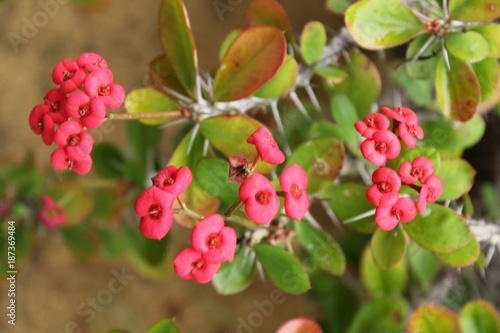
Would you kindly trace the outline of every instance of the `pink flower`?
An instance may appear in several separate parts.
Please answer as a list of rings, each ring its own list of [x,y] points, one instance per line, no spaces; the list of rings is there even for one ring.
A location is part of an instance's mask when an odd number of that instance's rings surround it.
[[[67,99],[66,95],[62,93],[59,89],[52,89],[44,96],[44,102],[49,108],[49,114],[52,118],[54,123],[60,124],[68,120],[68,115],[66,111],[66,105]]]
[[[235,231],[229,227],[225,227],[223,218],[217,214],[210,214],[203,219],[192,229],[191,238],[192,247],[197,251],[203,254],[203,259],[208,263],[219,263],[232,260],[233,258],[237,240]]]
[[[86,76],[84,69],[80,68],[75,60],[71,59],[64,59],[56,65],[53,71],[52,76],[53,82],[56,84],[60,84],[60,89],[63,94],[67,94],[76,90],[84,83]]]
[[[380,206],[376,209],[375,216],[375,220],[380,228],[387,231],[391,230],[395,228],[399,222],[408,222],[414,219],[416,215],[417,210],[414,201],[409,198],[399,198],[395,204],[391,206]]]
[[[388,118],[383,115],[376,113],[372,114],[368,114],[362,121],[355,122],[354,126],[357,131],[364,137],[371,140],[373,133],[379,130],[386,130],[390,127],[390,122]]]
[[[54,122],[52,118],[49,114],[49,107],[43,104],[39,104],[33,108],[31,112],[29,117],[29,121],[30,127],[35,134],[43,136],[42,137],[43,142],[47,145],[51,145],[53,141],[54,135]]]
[[[393,109],[391,109],[387,107],[380,107],[379,112],[401,123],[403,123],[411,125],[415,125],[418,123],[418,119],[414,111],[406,107],[401,106]]]
[[[401,180],[397,173],[393,170],[389,168],[383,167],[378,169],[373,173],[372,177],[373,185],[367,188],[366,195],[367,199],[375,206],[392,206],[397,202],[399,198],[397,193],[401,187]]]
[[[152,239],[162,239],[167,234],[171,227],[173,222],[173,217],[172,206],[174,198],[170,193],[161,190],[156,187],[152,186],[140,194],[137,198],[134,205],[135,212],[141,217],[140,222],[140,232],[146,237]]]
[[[59,146],[65,148],[66,153],[70,159],[75,160],[79,160],[86,156],[90,154],[93,146],[93,140],[90,134],[84,132],[82,126],[78,122],[74,120],[70,120],[60,125],[55,134],[54,138],[54,142]]]
[[[189,279],[194,278],[197,282],[202,283],[207,283],[212,280],[220,266],[220,263],[209,263],[204,259],[203,254],[197,251],[194,248],[190,247],[182,250],[177,256],[174,261],[174,270],[178,276],[184,279]]]
[[[230,156],[229,159],[229,175],[228,180],[238,185],[242,183],[247,177],[246,170],[247,172],[248,163],[247,159],[245,157],[237,156]]]
[[[95,53],[83,53],[78,57],[77,62],[78,66],[85,69],[90,72],[97,71],[95,70],[107,69],[108,65],[105,59],[99,55]]]
[[[260,127],[260,128],[251,134],[247,140],[247,143],[255,145],[259,155],[261,159],[265,162],[272,164],[280,164],[285,161],[285,157],[279,148],[276,142],[270,132],[264,127]]]
[[[417,205],[418,210],[420,213],[424,211],[426,207],[426,202],[435,202],[439,198],[441,194],[443,189],[443,185],[442,180],[437,175],[432,175],[427,178],[423,184],[422,188],[420,190]]]
[[[373,134],[372,139],[368,139],[362,142],[361,147],[361,151],[363,155],[368,161],[377,166],[382,166],[386,164],[387,159],[392,159],[396,158],[399,154],[401,149],[399,141],[395,134],[388,130],[379,130]]]
[[[254,174],[245,180],[240,186],[239,191],[240,200],[245,203],[245,211],[250,219],[258,223],[265,224],[270,223],[278,211],[280,204],[279,199],[273,186],[269,180],[264,176],[255,172]]]
[[[42,210],[37,214],[42,223],[44,223],[47,227],[51,228],[59,226],[63,224],[67,221],[67,218],[62,207],[55,201],[51,197],[44,195],[41,200],[42,202]]]
[[[428,158],[423,156],[419,156],[412,161],[414,162],[403,162],[400,166],[398,172],[402,182],[406,184],[414,184],[418,180],[423,183],[430,176],[434,173],[434,167],[432,162]]]
[[[301,220],[309,208],[310,202],[309,196],[307,192],[308,180],[307,174],[302,167],[297,164],[293,164],[285,168],[281,174],[279,179],[281,187],[285,193],[284,204],[286,214],[291,218],[297,220]]]
[[[106,108],[101,99],[97,98],[91,98],[83,92],[79,91],[74,93],[68,98],[66,106],[68,114],[73,118],[80,120],[81,124],[86,127],[90,129],[94,129],[100,126],[100,124],[104,121],[106,114]]]
[[[415,124],[400,123],[398,127],[398,131],[401,138],[406,144],[407,146],[411,148],[415,148],[416,146],[416,141],[415,137],[421,140],[424,138],[424,133],[421,127]]]
[[[85,92],[89,97],[93,97],[100,98],[106,107],[113,109],[120,107],[123,102],[125,97],[125,93],[123,88],[120,84],[113,83],[113,75],[111,71],[107,69],[102,69],[91,72],[86,79],[84,84],[84,88]]]
[[[306,318],[296,318],[286,322],[281,326],[277,329],[276,333],[321,333],[323,332],[320,326],[316,322]]]
[[[63,170],[70,169],[79,174],[85,174],[89,172],[92,166],[92,159],[90,155],[86,155],[79,159],[70,159],[66,153],[64,148],[57,148],[51,155],[50,160],[53,167],[57,170]]]
[[[192,180],[192,174],[189,168],[185,166],[181,166],[178,170],[174,165],[165,167],[160,173],[151,179],[154,186],[160,189],[168,192],[172,194],[175,198],[182,194],[187,188],[190,184]]]

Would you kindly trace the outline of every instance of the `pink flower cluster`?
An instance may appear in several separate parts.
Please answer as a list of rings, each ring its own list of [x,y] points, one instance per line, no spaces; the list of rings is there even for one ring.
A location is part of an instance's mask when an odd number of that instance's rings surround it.
[[[280,201],[273,185],[265,176],[254,172],[250,177],[244,179],[239,189],[239,196],[241,201],[245,203],[245,212],[250,219],[257,223],[266,224],[270,223],[277,213],[280,206]],[[301,220],[309,208],[310,200],[307,192],[308,180],[307,175],[303,168],[296,163],[285,168],[279,177],[280,185],[284,193],[284,205],[286,214],[292,219]],[[256,146],[260,159],[265,162],[273,164],[279,164],[284,162],[285,157],[269,132],[265,127],[261,127],[249,136],[247,142]]]
[[[361,145],[361,150],[364,157],[373,164],[380,167],[372,175],[373,185],[367,188],[366,196],[369,201],[377,207],[375,213],[375,220],[380,228],[384,230],[393,230],[399,222],[408,222],[414,219],[416,213],[425,211],[427,202],[435,202],[442,193],[443,185],[441,180],[434,172],[434,165],[427,157],[421,156],[415,158],[412,162],[406,161],[402,163],[397,171],[385,166],[387,159],[394,159],[399,155],[401,148],[399,140],[401,139],[410,148],[416,148],[416,138],[423,139],[423,130],[418,125],[418,118],[411,109],[404,107],[399,107],[392,109],[383,106],[378,113],[368,115],[361,121],[355,122],[355,128],[366,139]],[[419,192],[417,204],[409,197],[400,196],[398,193],[403,184],[410,186]],[[391,122],[387,116],[393,119],[393,129],[399,134],[399,138],[392,131],[388,130]]]
[[[93,146],[92,136],[84,130],[97,128],[104,121],[106,114],[106,108],[116,109],[123,103],[125,95],[123,87],[113,82],[113,74],[108,68],[106,60],[96,53],[83,53],[76,59],[64,59],[56,65],[52,73],[52,81],[60,87],[52,89],[45,95],[43,104],[36,105],[32,110],[29,117],[29,124],[34,133],[42,136],[43,142],[47,145],[54,143],[59,146],[51,155],[51,163],[56,170],[71,169],[80,174],[88,173],[92,165],[90,154]]]
[[[137,198],[134,205],[135,212],[141,217],[140,222],[140,232],[146,237],[152,239],[162,239],[170,231],[173,221],[173,206],[174,200],[184,192],[192,181],[192,174],[189,168],[185,166],[178,168],[174,166],[168,166],[151,179],[153,185],[140,194]]]
[[[202,219],[193,229],[191,235],[191,246],[184,249],[178,254],[174,261],[174,269],[177,275],[184,279],[194,279],[200,283],[206,283],[212,280],[219,268],[222,262],[233,260],[237,240],[235,231],[231,228],[224,225],[224,220],[221,215],[213,214]]]

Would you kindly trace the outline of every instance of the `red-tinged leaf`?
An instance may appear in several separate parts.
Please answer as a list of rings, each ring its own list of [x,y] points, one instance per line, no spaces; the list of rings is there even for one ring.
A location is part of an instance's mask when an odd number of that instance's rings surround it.
[[[453,120],[466,121],[473,117],[476,111],[480,101],[480,88],[478,80],[472,68],[464,61],[449,55],[450,59],[450,64],[451,70],[448,70],[443,56],[438,65],[436,79],[436,91],[440,107],[445,116]]]
[[[414,312],[410,318],[407,333],[461,333],[458,317],[450,310],[442,306],[435,304],[422,305]]]
[[[254,119],[243,115],[220,115],[222,116],[211,117],[204,120],[200,123],[200,130],[204,137],[209,140],[210,144],[225,155],[226,157],[235,156],[244,156],[250,163],[254,161],[257,156],[257,151],[254,145],[247,144],[247,140],[250,135],[259,128],[263,126],[261,123]],[[270,164],[261,162],[256,170],[261,173],[267,173],[274,170],[275,166]]]
[[[152,60],[149,64],[147,69],[150,79],[151,83],[157,88],[161,90],[167,94],[169,94],[165,87],[174,91],[182,95],[188,96],[188,94],[182,85],[177,78],[172,66],[164,54],[158,56]]]
[[[131,114],[139,114],[154,113],[178,110],[178,106],[166,95],[152,88],[140,88],[132,91],[126,96],[125,105],[126,110]],[[165,118],[158,118],[140,119],[141,122],[147,125],[159,125],[173,120],[179,117],[169,117]]]
[[[449,0],[449,6],[450,19],[458,20],[465,22],[483,22],[493,20],[500,17],[500,3],[496,0]]]
[[[296,81],[298,74],[298,65],[295,59],[291,55],[287,55],[285,61],[283,65],[275,76],[260,88],[254,95],[255,96],[261,98],[274,98],[282,95],[288,92],[294,85]]]
[[[181,0],[163,0],[159,13],[159,26],[160,39],[167,59],[174,73],[176,78],[193,97],[194,93],[197,71],[197,58],[194,38],[190,26],[185,6]]]
[[[285,32],[285,37],[289,43],[293,43],[293,37],[292,30],[289,18],[283,7],[275,0],[254,0],[249,6],[247,10],[246,17],[247,23],[250,25],[271,25]]]
[[[215,101],[232,101],[247,97],[251,95],[257,91],[277,73],[285,61],[286,53],[286,41],[281,31],[274,27],[270,26],[255,26],[247,29],[238,36],[229,48],[221,62],[215,75],[213,91]]]
[[[480,300],[475,300],[468,303],[462,308],[459,315],[460,319],[460,322],[463,332],[470,333],[496,333],[500,332],[500,315],[497,309],[489,302],[478,299]]]
[[[168,164],[169,165],[175,165],[176,167],[185,166],[189,167],[194,173],[196,165],[203,159],[203,137],[198,133],[194,140],[192,140],[193,131],[189,131],[183,139],[176,149]],[[220,204],[219,200],[204,191],[194,176],[192,182],[186,190],[180,197],[190,209],[204,216],[213,213],[215,213]],[[182,214],[174,215],[176,222],[187,227],[192,227],[199,221]],[[189,145],[192,139],[191,149],[188,154]]]

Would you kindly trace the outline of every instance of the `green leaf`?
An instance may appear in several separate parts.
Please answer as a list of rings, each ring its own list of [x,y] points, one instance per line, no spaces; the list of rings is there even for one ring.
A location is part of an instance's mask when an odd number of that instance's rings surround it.
[[[117,179],[123,177],[124,162],[125,160],[121,152],[113,145],[104,143],[94,146],[94,147],[91,153],[93,162],[92,169],[97,172],[100,176],[104,178],[108,178]]]
[[[130,92],[126,97],[125,102],[125,107],[130,114],[146,114],[178,110],[179,108],[168,96],[152,88],[140,88]],[[164,118],[140,119],[139,121],[147,125],[162,125],[179,117],[168,117]]]
[[[354,105],[351,101],[346,95],[340,94],[335,94],[331,96],[330,103],[331,110],[333,118],[342,130],[344,139],[350,144],[357,145],[359,140],[359,135],[354,126],[354,123],[360,119],[357,113]]]
[[[477,62],[482,60],[487,57],[490,52],[488,43],[484,37],[480,34],[473,31],[462,33],[451,33],[446,36],[445,43],[447,50],[456,57],[462,60],[469,62]]]
[[[264,269],[275,286],[288,293],[293,294],[301,294],[307,291],[310,287],[310,282],[306,271],[299,261],[295,256],[280,248],[271,245],[263,244],[254,245],[254,249],[258,259]]]
[[[232,101],[247,97],[251,95],[257,91],[277,73],[285,61],[286,53],[286,41],[281,31],[274,27],[270,26],[256,26],[248,28],[239,35],[234,41],[229,48],[221,62],[215,75],[213,86],[214,101]]]
[[[227,51],[236,38],[241,34],[243,30],[241,29],[235,29],[230,32],[223,41],[220,47],[219,52],[219,61],[223,59],[223,58],[227,52]]]
[[[170,319],[163,319],[156,323],[150,328],[148,329],[147,333],[178,333],[180,332],[177,327],[174,321]]]
[[[391,270],[384,270],[380,269],[373,259],[372,252],[368,246],[367,246],[363,252],[361,266],[361,278],[364,286],[374,297],[391,296],[397,296],[401,294],[405,291],[408,281],[408,276],[407,263],[403,260]]]
[[[345,270],[345,257],[339,244],[329,235],[323,231],[314,227],[306,222],[295,221],[294,228],[297,233],[297,236],[302,246],[309,255],[312,260],[316,262],[319,267],[329,273],[336,275],[342,275]]]
[[[435,304],[421,305],[411,316],[408,327],[408,333],[461,333],[458,317],[448,309],[442,306]]]
[[[196,170],[196,167],[203,157],[203,150],[204,140],[200,134],[196,135],[194,139],[191,137],[196,134],[192,129],[183,139],[174,152],[168,164],[169,165],[175,165],[176,167],[185,166],[189,167],[192,170]],[[216,212],[217,209],[221,203],[215,197],[203,190],[195,177],[189,186],[180,197],[190,209],[204,216]],[[195,225],[198,221],[183,214],[174,215],[176,222],[184,226],[191,227]],[[192,142],[190,151],[188,151],[191,142]]]
[[[346,25],[354,39],[359,45],[365,48],[374,50],[392,47],[402,44],[414,37],[425,30],[424,25],[412,11],[404,4],[399,0],[361,0],[350,6],[346,12],[345,17]]]
[[[480,89],[478,80],[472,68],[465,62],[449,54],[451,71],[448,70],[443,56],[438,65],[436,79],[436,90],[439,104],[444,115],[453,120],[466,121],[473,117],[479,104],[480,98]]]
[[[249,248],[243,245],[242,247],[231,262],[224,262],[212,280],[214,287],[219,294],[226,295],[230,295],[238,293],[246,289],[251,284],[255,271],[256,266],[255,263],[255,253]]]
[[[277,74],[262,86],[254,95],[255,96],[261,98],[274,98],[282,95],[288,92],[295,84],[298,73],[298,66],[296,60],[291,56],[287,54],[285,61],[283,65],[279,70]]]
[[[397,297],[382,297],[384,298],[375,299],[364,305],[354,319],[348,333],[400,333],[404,331],[404,327],[410,310],[408,304],[404,299]]]
[[[425,59],[417,59],[416,61],[412,61],[419,51],[424,45],[433,35],[429,34],[424,34],[414,39],[409,45],[407,49],[406,56],[407,61],[405,65],[407,73],[413,78],[418,79],[423,79],[432,78],[435,72],[439,58],[437,54],[440,50],[440,43],[434,42],[420,57]]]
[[[370,113],[372,105],[379,97],[381,89],[381,78],[378,70],[372,61],[365,55],[359,52],[350,52],[347,57],[343,56],[338,59],[340,68],[346,71],[349,75],[347,79],[335,87],[336,91],[345,94],[355,106],[360,120],[365,116]]]
[[[153,59],[148,65],[147,69],[151,83],[159,90],[163,91],[169,96],[169,92],[164,88],[167,88],[187,97],[189,94],[178,79],[173,69],[172,65],[164,54]],[[172,99],[176,96],[171,95]]]
[[[399,227],[391,231],[385,231],[379,228],[374,234],[371,243],[371,249],[373,258],[378,267],[384,270],[391,270],[397,266],[405,256],[407,245],[407,240],[403,231]]]
[[[239,186],[228,180],[229,170],[229,165],[227,161],[211,158],[213,159],[203,159],[198,163],[194,172],[194,177],[201,188],[212,196],[229,205],[235,202],[239,197]]]
[[[480,22],[489,21],[500,17],[500,5],[496,1],[492,0],[449,0],[449,6],[450,19],[457,20],[465,22]]]
[[[191,96],[194,96],[195,87],[197,72],[197,58],[194,38],[190,26],[187,12],[182,0],[163,0],[159,12],[159,29],[160,39],[167,59],[176,78]]]
[[[247,143],[248,137],[263,125],[254,119],[244,115],[222,115],[205,119],[200,124],[200,130],[204,137],[209,140],[210,144],[213,146],[227,157],[234,156],[244,156],[250,164],[255,160],[258,154],[255,145],[251,145]],[[260,173],[267,173],[274,170],[275,166],[270,164],[261,162],[256,170]]]
[[[488,43],[490,52],[490,57],[496,58],[500,58],[500,40],[498,37],[500,34],[500,24],[496,23],[491,23],[485,25],[473,28],[471,30],[479,33],[485,38]]]
[[[65,245],[71,253],[80,259],[88,259],[96,257],[100,254],[101,249],[102,245],[99,235],[92,229],[86,226],[78,225],[73,226],[64,226],[59,229],[61,233]]]
[[[427,209],[421,214],[417,214],[416,218],[411,222],[402,224],[409,236],[418,244],[427,249],[437,253],[448,253],[464,246],[470,241],[471,234],[465,220],[451,209],[435,204],[427,204]]]
[[[476,262],[478,258],[480,253],[480,249],[479,244],[475,236],[471,234],[469,243],[466,245],[458,249],[448,253],[442,254],[438,254],[437,257],[447,265],[454,267],[465,267],[471,265]]]
[[[318,21],[314,21],[306,24],[303,29],[300,41],[300,48],[302,56],[306,64],[311,65],[319,61],[323,53],[323,50],[326,44],[326,31],[322,23]]]
[[[443,180],[443,191],[438,200],[452,200],[457,199],[466,193],[471,189],[476,172],[464,159],[449,159],[441,161],[441,167],[436,174]]]
[[[104,251],[104,256],[108,259],[115,259],[119,257],[123,252],[124,248],[122,235],[114,231],[109,230],[101,228],[95,228],[96,233],[99,235]]]
[[[275,27],[282,31],[284,31],[287,42],[293,44],[294,39],[293,38],[292,27],[288,16],[286,12],[279,2],[275,0],[253,0],[248,7],[246,14],[246,20],[249,25],[254,26],[270,25]]]
[[[313,122],[309,128],[308,135],[309,139],[314,139],[321,136],[330,136],[335,138],[339,140],[343,140],[343,133],[341,128],[337,124],[333,124],[331,121],[323,120],[319,120],[314,122]]]
[[[484,120],[480,115],[476,115],[470,121],[463,123],[454,123],[447,119],[443,119],[436,121],[432,121],[421,124],[425,134],[423,141],[424,145],[432,146],[442,151],[453,151],[467,148],[475,145],[483,137],[486,125]]]
[[[340,185],[331,186],[326,189],[323,196],[338,218],[342,221],[358,216],[376,208],[366,199],[366,186],[360,184],[350,183],[345,183]],[[373,216],[369,216],[358,221],[349,223],[348,226],[362,233],[372,233],[377,227]]]
[[[434,103],[434,79],[431,75],[429,79],[416,79],[410,76],[406,70],[402,69],[392,73],[399,84],[406,92],[411,100],[418,105],[425,106],[430,108]],[[433,70],[435,72],[435,65]],[[437,65],[437,58],[436,63]]]
[[[315,66],[313,69],[316,74],[329,81],[334,84],[338,84],[344,81],[348,76],[347,72],[344,70],[337,67],[329,66]]]
[[[483,300],[475,300],[466,304],[461,310],[459,316],[460,323],[463,332],[470,333],[500,333],[500,315],[491,303]]]
[[[321,191],[337,179],[344,164],[345,156],[344,148],[342,142],[332,137],[321,137],[305,142],[296,148],[286,163],[287,166],[295,163],[301,165],[307,173],[309,181],[308,190],[309,193],[315,193]]]
[[[354,1],[355,0],[327,0],[326,7],[329,11],[330,10],[335,13],[340,14],[344,14],[345,12],[348,8]]]
[[[500,73],[500,67],[497,59],[489,57],[484,59],[483,61],[478,62],[473,65],[473,69],[477,77],[480,86],[481,96],[481,101],[485,102],[489,100],[498,98],[497,88],[499,83]]]
[[[426,293],[431,287],[436,277],[442,266],[441,262],[429,251],[419,246],[415,243],[411,242],[408,248],[408,260],[411,274],[417,282],[421,289]]]

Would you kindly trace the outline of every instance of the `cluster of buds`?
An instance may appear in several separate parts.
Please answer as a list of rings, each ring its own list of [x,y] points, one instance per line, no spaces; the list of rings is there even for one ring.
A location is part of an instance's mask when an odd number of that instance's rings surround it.
[[[370,162],[379,167],[372,175],[373,185],[368,187],[366,194],[368,200],[377,207],[375,213],[375,220],[380,228],[384,230],[393,230],[399,222],[408,222],[414,219],[417,213],[425,210],[427,202],[435,202],[441,194],[443,187],[442,181],[434,172],[434,165],[427,157],[423,156],[416,157],[412,162],[406,161],[402,163],[397,171],[385,166],[388,159],[393,159],[399,156],[401,149],[400,139],[410,148],[416,148],[416,138],[422,139],[424,134],[422,130],[418,125],[418,119],[413,110],[405,107],[399,107],[392,109],[383,106],[378,113],[368,115],[361,121],[355,122],[355,128],[366,140],[362,142],[361,149],[363,156]],[[398,195],[403,183],[418,191],[419,195],[416,203],[410,197]],[[391,117],[393,131],[388,130],[391,124]]]
[[[184,279],[194,279],[200,283],[206,283],[212,280],[219,268],[222,262],[233,260],[237,239],[235,231],[230,227],[224,225],[224,220],[222,216],[218,214],[213,214],[204,218],[196,224],[191,233],[191,246],[184,249],[178,254],[174,261],[174,269],[178,276]]]
[[[106,116],[106,108],[116,109],[123,103],[125,96],[123,87],[113,82],[113,74],[108,68],[106,60],[96,53],[83,53],[76,59],[64,59],[56,65],[52,73],[52,81],[60,87],[52,89],[45,95],[43,104],[36,105],[32,110],[29,117],[29,124],[34,133],[42,136],[42,140],[46,145],[50,145],[54,142],[58,147],[51,155],[51,163],[56,170],[62,170],[71,169],[80,174],[87,174],[93,165],[90,155],[93,145],[92,136],[86,132],[86,129],[94,129],[100,126]]]
[[[440,31],[442,26],[442,22],[441,22],[437,19],[435,19],[431,22],[427,21],[426,23],[425,21],[425,28],[426,30],[431,32],[435,35],[439,34]]]

